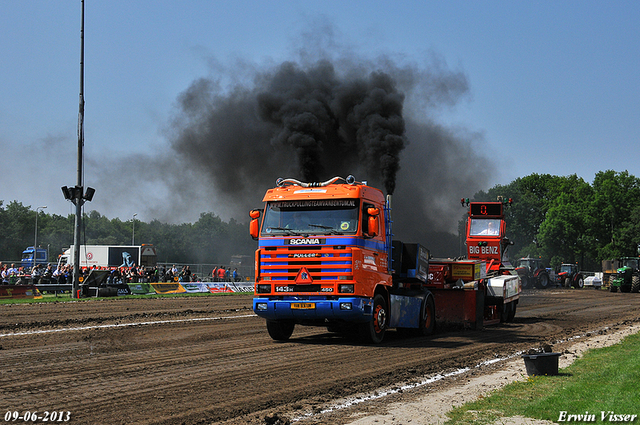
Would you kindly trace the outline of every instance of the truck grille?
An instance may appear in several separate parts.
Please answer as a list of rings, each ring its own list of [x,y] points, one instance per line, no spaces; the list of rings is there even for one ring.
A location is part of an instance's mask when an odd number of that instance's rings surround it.
[[[275,281],[293,281],[304,266],[314,281],[331,280],[338,280],[342,276],[353,276],[352,257],[352,252],[350,248],[339,246],[333,246],[295,247],[286,246],[282,247],[267,247],[260,250],[260,274],[263,279]]]

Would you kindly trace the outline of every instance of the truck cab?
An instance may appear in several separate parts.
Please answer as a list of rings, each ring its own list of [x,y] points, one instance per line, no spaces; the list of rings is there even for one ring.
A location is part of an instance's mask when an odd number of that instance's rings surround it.
[[[418,259],[428,260],[428,251],[412,246],[410,250],[398,245],[398,259],[405,252],[404,260],[398,260],[398,280],[394,283],[391,270],[392,248],[388,203],[381,191],[360,182],[350,176],[345,179],[337,177],[322,183],[305,183],[292,179],[279,179],[276,187],[268,190],[263,198],[264,209],[251,211],[250,235],[257,240],[254,310],[257,315],[266,319],[269,335],[276,340],[285,340],[290,337],[296,324],[326,327],[330,330],[337,330],[354,325],[365,339],[375,343],[381,342],[387,327],[423,328],[426,333],[433,331],[433,321],[424,324],[426,315],[432,318],[433,309],[431,305],[426,306],[429,291],[421,287],[426,280],[428,266],[417,267]],[[407,309],[393,307],[400,302],[405,302]],[[411,311],[409,319],[401,313]],[[405,294],[412,290],[410,298]],[[428,311],[421,315],[420,310]]]
[[[34,246],[29,246],[23,251],[22,255],[21,266],[27,269],[33,268],[34,264]],[[44,265],[48,264],[48,250],[44,248],[38,248],[35,250],[36,254],[35,264]]]

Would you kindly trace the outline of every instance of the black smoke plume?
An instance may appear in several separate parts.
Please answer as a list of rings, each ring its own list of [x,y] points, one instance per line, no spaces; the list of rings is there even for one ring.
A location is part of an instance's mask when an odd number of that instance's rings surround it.
[[[136,181],[144,197],[127,197],[128,202],[142,202],[137,211],[162,221],[181,222],[197,219],[200,212],[212,211],[225,220],[245,221],[249,210],[260,206],[265,191],[274,185],[278,176],[312,182],[352,174],[359,180],[393,193],[394,232],[399,239],[425,244],[435,256],[454,256],[463,250],[456,226],[464,213],[458,200],[486,189],[496,165],[482,151],[487,149],[482,135],[442,123],[440,117],[470,93],[467,79],[463,72],[450,70],[438,55],[428,54],[422,64],[386,56],[366,60],[353,52],[336,54],[319,49],[312,51],[302,49],[296,59],[277,64],[259,65],[244,62],[231,65],[215,61],[210,76],[196,80],[178,97],[174,115],[164,134],[172,149],[136,161],[135,178],[127,159],[114,163],[94,164],[105,181]],[[114,196],[126,190],[114,187]]]
[[[257,93],[257,105],[260,119],[273,124],[278,129],[271,139],[272,146],[289,151],[296,156],[300,174],[305,181],[318,181],[325,178],[327,174],[343,175],[353,168],[365,169],[368,175],[379,177],[390,195],[394,190],[396,174],[399,168],[399,155],[405,144],[405,129],[402,108],[404,96],[397,91],[393,79],[385,72],[373,71],[359,78],[339,77],[330,61],[323,60],[306,70],[291,62],[285,63],[278,68],[265,88]]]

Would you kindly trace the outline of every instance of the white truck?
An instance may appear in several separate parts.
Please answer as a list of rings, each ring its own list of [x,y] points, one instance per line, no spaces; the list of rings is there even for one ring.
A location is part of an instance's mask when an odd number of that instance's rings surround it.
[[[84,268],[101,267],[130,267],[134,266],[155,267],[157,264],[157,255],[155,247],[149,244],[131,245],[127,246],[121,245],[114,246],[110,245],[81,245],[79,251],[80,262],[79,266]],[[59,256],[58,263],[58,267],[62,267],[66,264],[74,264],[75,260],[74,245],[65,250],[63,254]]]

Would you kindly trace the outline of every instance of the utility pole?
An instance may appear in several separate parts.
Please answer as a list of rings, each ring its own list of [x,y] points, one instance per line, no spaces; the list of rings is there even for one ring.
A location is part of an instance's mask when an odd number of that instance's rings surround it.
[[[137,213],[134,213],[132,217],[132,236],[132,240],[131,245],[134,246],[135,244],[135,218],[137,215]]]
[[[80,278],[80,239],[82,223],[82,207],[85,201],[91,201],[95,191],[94,189],[89,187],[85,194],[83,186],[83,157],[84,135],[84,0],[82,0],[81,37],[80,78],[79,111],[78,120],[78,143],[77,166],[77,183],[75,187],[71,188],[63,185],[62,189],[65,199],[69,200],[74,203],[76,208],[75,217],[74,244],[74,263],[72,289],[72,298],[79,298]]]
[[[39,210],[45,209],[48,207],[46,206],[36,207],[35,228],[34,245],[33,260],[32,271],[33,271],[37,263],[37,255],[38,233],[38,214]],[[48,260],[48,250],[47,252],[47,262]]]

